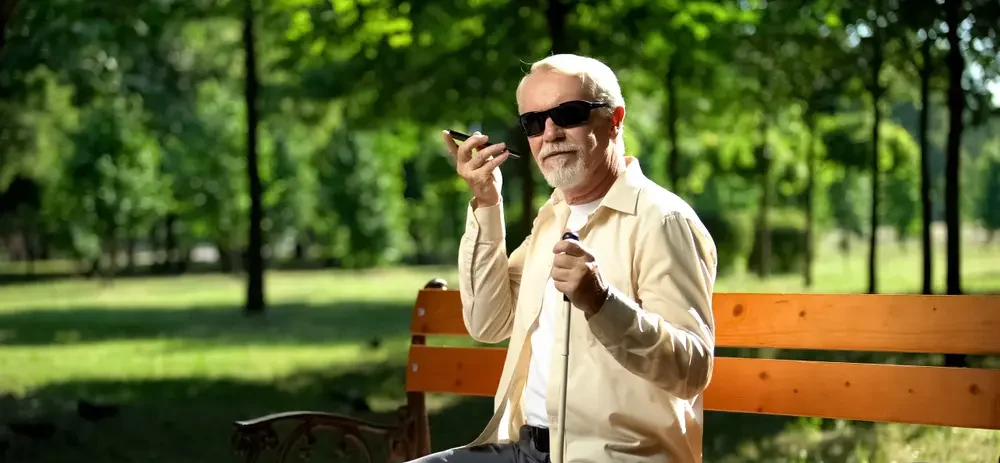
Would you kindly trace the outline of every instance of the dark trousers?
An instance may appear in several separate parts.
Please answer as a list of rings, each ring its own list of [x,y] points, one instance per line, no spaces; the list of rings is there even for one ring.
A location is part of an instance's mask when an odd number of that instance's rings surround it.
[[[411,463],[550,463],[548,429],[525,426],[519,432],[520,437],[519,441],[499,444],[487,444],[439,452],[428,455],[412,461]]]

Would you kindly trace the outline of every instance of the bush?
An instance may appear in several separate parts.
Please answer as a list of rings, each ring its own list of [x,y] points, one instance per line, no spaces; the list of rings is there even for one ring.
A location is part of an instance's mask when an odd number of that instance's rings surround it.
[[[718,271],[719,275],[733,272],[741,272],[745,270],[748,257],[753,241],[752,217],[746,213],[734,213],[722,214],[718,211],[713,210],[699,215],[714,240],[717,248],[718,262]]]
[[[773,274],[798,272],[802,270],[805,260],[805,217],[801,211],[793,210],[772,210],[769,219],[771,250],[769,257],[769,273]],[[754,228],[752,235],[753,243],[749,258],[749,268],[756,273],[760,274],[760,233]]]

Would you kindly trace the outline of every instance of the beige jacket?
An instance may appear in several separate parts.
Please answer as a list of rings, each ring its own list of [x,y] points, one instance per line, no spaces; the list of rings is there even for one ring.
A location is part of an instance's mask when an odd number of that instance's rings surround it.
[[[627,167],[579,233],[582,243],[594,253],[605,281],[613,288],[608,301],[589,321],[578,308],[556,312],[550,380],[547,391],[553,462],[702,462],[703,394],[712,374],[714,331],[711,303],[717,263],[715,243],[693,210],[681,199],[643,176],[637,158],[627,157]],[[570,212],[558,190],[539,211],[529,236],[508,257],[502,205],[474,209],[470,206],[466,231],[460,243],[459,278],[466,327],[476,340],[493,343],[510,340],[504,367],[495,399],[495,413],[480,436],[469,445],[498,441],[498,429],[505,411],[509,413],[508,435],[517,440],[518,428],[525,423],[520,401],[527,376],[531,348],[529,337],[536,324],[553,259],[552,248],[561,237]],[[558,440],[559,399],[562,393],[562,353],[566,312],[572,313],[570,343],[565,448]]]

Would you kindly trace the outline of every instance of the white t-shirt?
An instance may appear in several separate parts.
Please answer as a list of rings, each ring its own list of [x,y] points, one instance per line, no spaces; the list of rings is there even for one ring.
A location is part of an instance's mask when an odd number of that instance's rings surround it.
[[[538,427],[549,428],[549,420],[546,405],[546,386],[548,382],[553,349],[555,310],[565,310],[566,304],[563,299],[563,294],[556,290],[551,276],[547,282],[537,327],[530,336],[531,352],[528,375],[522,400],[526,423]],[[567,230],[577,232],[587,221],[589,217],[598,207],[602,200],[598,199],[589,203],[570,206],[571,213],[566,226]]]

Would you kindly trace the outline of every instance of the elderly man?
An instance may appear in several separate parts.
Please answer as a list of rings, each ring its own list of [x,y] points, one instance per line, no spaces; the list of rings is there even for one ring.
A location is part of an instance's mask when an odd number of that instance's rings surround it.
[[[472,444],[423,457],[419,462],[700,462],[702,458],[703,394],[713,369],[714,329],[711,304],[717,261],[714,242],[690,205],[644,176],[636,158],[626,156],[622,133],[626,109],[616,76],[605,64],[591,58],[556,54],[534,63],[516,91],[521,123],[535,161],[554,192],[536,216],[530,235],[508,256],[498,166],[509,158],[504,143],[483,147],[489,137],[477,133],[458,146],[446,131],[444,139],[472,193],[466,231],[460,244],[459,276],[465,323],[473,338],[492,343],[510,340],[495,402],[495,413],[483,432]],[[566,316],[570,318],[567,384],[562,383]],[[564,442],[560,442],[560,397],[567,388]],[[561,238],[566,230],[578,233],[579,240]]]

